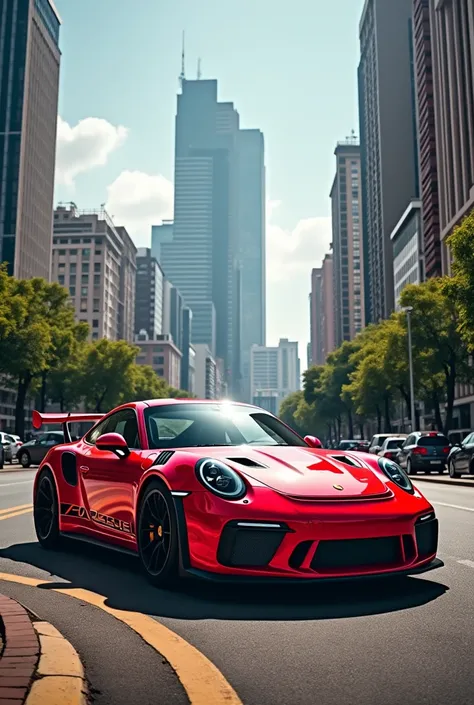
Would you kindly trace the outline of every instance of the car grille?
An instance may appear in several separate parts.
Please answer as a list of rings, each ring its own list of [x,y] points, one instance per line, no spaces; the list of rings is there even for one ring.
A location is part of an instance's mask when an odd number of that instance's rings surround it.
[[[350,570],[357,568],[369,568],[384,567],[403,563],[403,559],[400,536],[375,538],[342,540],[324,540],[319,542],[311,564],[312,569],[319,572],[341,570],[339,571]]]
[[[265,567],[270,563],[289,529],[283,527],[279,529],[242,527],[237,526],[238,522],[230,522],[223,530],[219,544],[217,558],[222,565],[233,567]]]

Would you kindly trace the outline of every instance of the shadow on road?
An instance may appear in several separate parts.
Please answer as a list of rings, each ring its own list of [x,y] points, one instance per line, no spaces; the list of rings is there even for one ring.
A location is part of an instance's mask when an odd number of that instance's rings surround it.
[[[288,586],[273,585],[257,586],[235,586],[183,581],[176,591],[160,590],[149,585],[139,571],[138,561],[103,549],[82,545],[71,541],[67,552],[47,552],[36,543],[15,544],[0,551],[0,558],[28,564],[70,583],[71,587],[87,589],[105,596],[107,605],[117,609],[136,611],[166,618],[186,619],[261,620],[315,620],[357,617],[405,610],[429,603],[445,593],[449,587],[434,581],[407,577],[388,580],[359,581],[345,584]],[[57,582],[43,588],[65,586]],[[9,567],[0,565],[0,571]]]

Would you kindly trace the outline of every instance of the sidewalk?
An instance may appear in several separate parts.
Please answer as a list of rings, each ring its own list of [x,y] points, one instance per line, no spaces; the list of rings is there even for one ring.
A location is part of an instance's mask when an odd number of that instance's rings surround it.
[[[41,621],[12,599],[0,595],[0,705],[79,705],[87,705],[87,685],[83,668],[77,653],[70,643],[49,623]]]
[[[411,477],[412,482],[416,485],[417,481],[428,482],[435,484],[468,487],[474,487],[474,476],[464,476],[460,478],[450,478],[449,475],[416,475]]]

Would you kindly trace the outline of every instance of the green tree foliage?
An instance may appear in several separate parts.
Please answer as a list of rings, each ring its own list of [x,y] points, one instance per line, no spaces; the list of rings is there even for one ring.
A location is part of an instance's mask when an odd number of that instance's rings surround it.
[[[124,341],[111,341],[107,339],[102,339],[87,346],[84,357],[84,397],[87,407],[97,412],[106,412],[124,401],[124,397],[133,393],[135,384],[138,380],[135,368],[135,361],[139,348]]]
[[[471,353],[474,349],[474,211],[471,211],[455,229],[447,241],[452,257],[452,276],[443,279],[444,292],[456,306],[458,313],[458,330]]]

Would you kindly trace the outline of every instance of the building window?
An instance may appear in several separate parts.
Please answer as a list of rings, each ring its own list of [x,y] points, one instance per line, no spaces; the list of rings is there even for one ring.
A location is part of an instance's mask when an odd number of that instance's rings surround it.
[[[101,263],[95,263],[94,266],[94,272],[99,273],[100,273],[101,269]]]
[[[65,282],[65,276],[63,275],[59,275],[58,278],[58,283],[63,286]]]
[[[89,249],[83,249],[82,252],[83,257],[85,258],[89,258],[91,253],[91,250]]]
[[[93,302],[93,312],[99,312],[100,308],[100,300],[98,299],[94,299]]]
[[[88,288],[86,287],[82,287],[81,290],[81,295],[83,296],[87,296],[88,292]]]
[[[89,263],[82,263],[82,272],[84,273],[88,273],[89,271]]]
[[[100,286],[100,275],[94,275],[94,286]]]
[[[69,291],[70,291],[70,295],[74,297],[76,293],[76,291],[75,286],[70,286]]]
[[[98,319],[94,319],[93,322],[93,328],[97,328],[99,327],[99,323]]]

